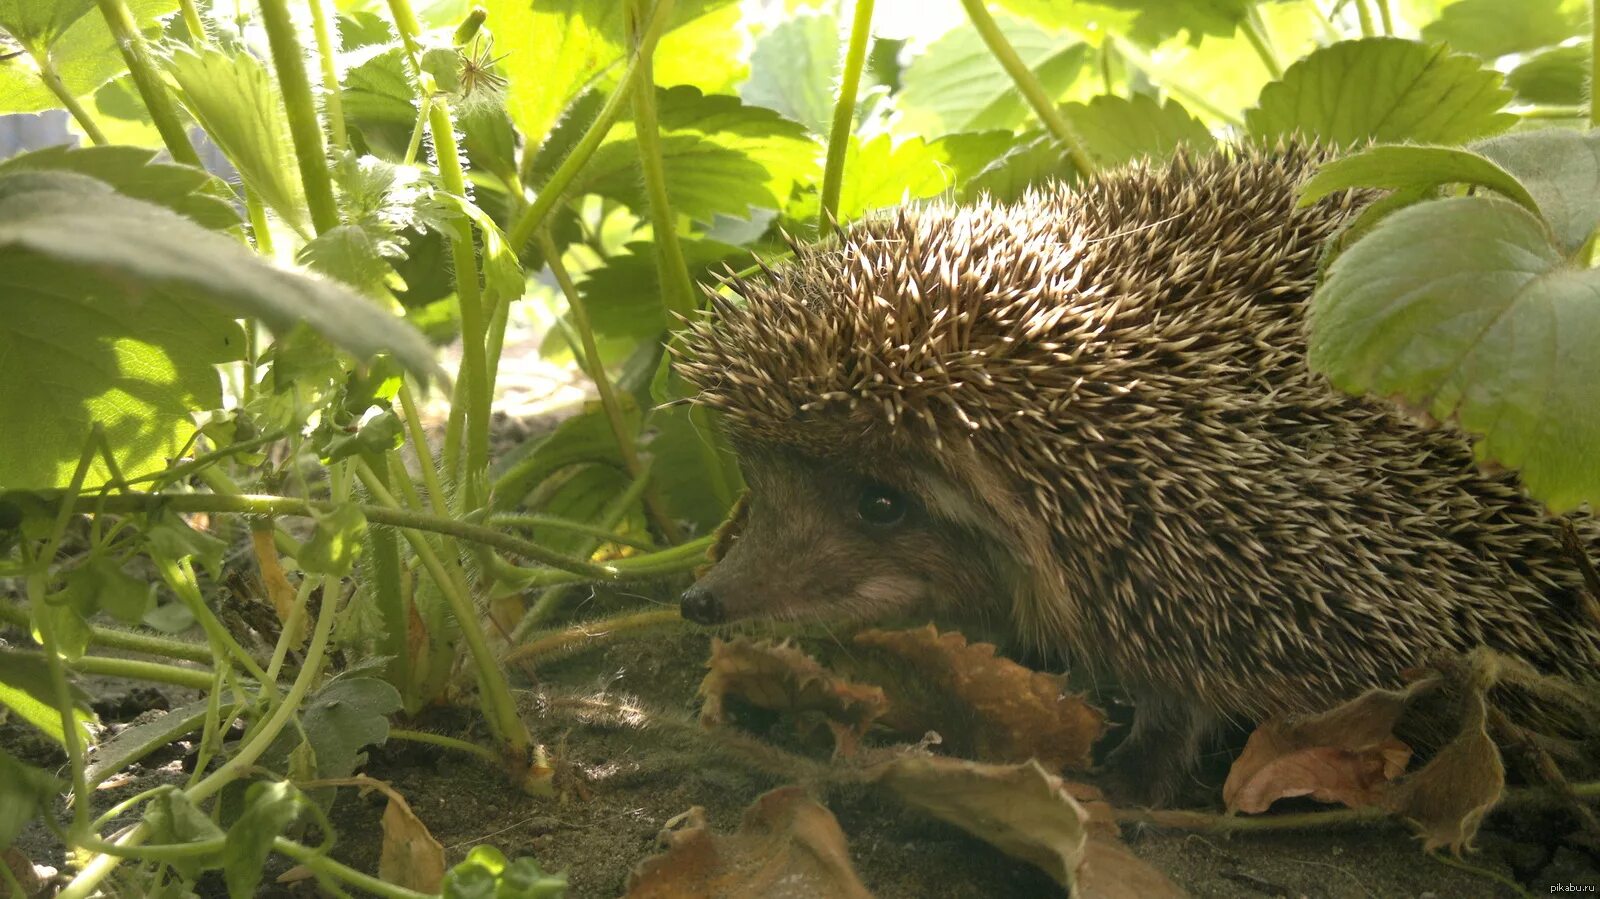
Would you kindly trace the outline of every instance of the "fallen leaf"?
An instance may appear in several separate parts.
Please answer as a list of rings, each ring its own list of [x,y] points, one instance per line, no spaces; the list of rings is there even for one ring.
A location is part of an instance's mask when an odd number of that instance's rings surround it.
[[[21,895],[14,898],[6,880],[0,878],[0,899],[26,899],[42,892],[44,883],[33,863],[19,848],[12,846],[0,851],[0,864],[4,864],[9,870],[16,883],[21,889]]]
[[[867,630],[855,635],[854,645],[884,654],[911,673],[910,679],[890,676],[881,679],[890,701],[883,723],[913,737],[936,730],[950,753],[990,762],[1020,762],[1036,758],[1048,771],[1083,770],[1091,765],[1091,748],[1105,730],[1105,715],[1077,695],[1064,692],[1065,677],[1034,671],[996,654],[994,644],[969,642],[959,632],[940,633],[932,625],[897,631]]]
[[[444,849],[415,814],[401,793],[388,783],[365,775],[356,775],[351,777],[331,778],[305,782],[301,787],[308,789],[324,787],[354,786],[363,790],[376,790],[384,794],[388,801],[381,819],[382,836],[379,863],[379,876],[384,882],[426,893],[437,893],[440,889],[446,869]]]
[[[1410,820],[1419,828],[1426,852],[1446,846],[1459,857],[1462,848],[1469,848],[1485,814],[1499,801],[1503,792],[1505,771],[1499,750],[1485,729],[1487,710],[1485,696],[1480,690],[1465,697],[1465,710],[1461,731],[1423,767],[1394,788],[1387,804],[1393,812]]]
[[[872,899],[851,866],[846,840],[831,812],[808,797],[802,788],[788,785],[759,796],[745,812],[739,830],[730,836],[712,833],[698,805],[668,825],[659,838],[665,851],[642,861],[629,876],[627,899],[748,899],[753,896],[780,899]]]
[[[1289,720],[1277,719],[1263,723],[1251,734],[1241,755],[1234,761],[1222,792],[1228,811],[1262,812],[1278,799],[1303,796],[1358,808],[1383,804],[1387,784],[1403,773],[1411,757],[1411,748],[1394,737],[1393,729],[1411,700],[1439,687],[1437,677],[1417,681],[1403,690],[1372,690],[1323,714]]]
[[[730,694],[761,708],[789,712],[821,712],[834,732],[836,755],[850,755],[857,749],[862,734],[887,710],[887,701],[879,687],[852,683],[824,669],[817,661],[789,643],[755,642],[742,638],[726,642],[713,638],[712,653],[707,663],[709,670],[698,691],[705,698],[700,717],[701,725],[710,726],[725,723],[724,701]]]

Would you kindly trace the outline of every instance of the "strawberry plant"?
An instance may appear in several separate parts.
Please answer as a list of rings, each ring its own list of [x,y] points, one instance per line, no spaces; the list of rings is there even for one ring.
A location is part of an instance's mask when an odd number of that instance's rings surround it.
[[[328,886],[386,895],[556,895],[562,886],[535,863],[483,848],[448,875],[392,884],[330,856],[329,792],[355,778],[365,746],[422,741],[497,767],[511,786],[542,798],[570,789],[508,667],[586,617],[580,586],[684,584],[743,485],[713,416],[688,405],[669,363],[679,322],[703,314],[706,285],[900,202],[1020,196],[1034,185],[1235,141],[1309,137],[1348,152],[1307,186],[1306,200],[1351,187],[1383,192],[1333,247],[1312,317],[1312,362],[1342,388],[1397,397],[1474,434],[1481,457],[1522,470],[1529,491],[1558,511],[1600,500],[1591,396],[1600,319],[1594,261],[1600,202],[1590,9],[1572,0],[1524,0],[1515,11],[1478,0],[1225,0],[1221,2],[961,0],[937,8],[868,0],[488,0],[470,8],[452,0],[0,0],[0,115],[64,109],[79,144],[32,149],[0,160],[0,620],[28,639],[0,650],[0,707],[62,753],[59,772],[0,747],[0,847],[35,820],[49,823],[73,863],[60,896],[89,897],[116,879],[132,894],[178,895],[219,869],[230,896],[251,896],[271,855],[287,856]],[[508,370],[508,336],[529,321],[542,332],[538,356],[579,372],[594,397],[546,433],[504,450],[494,407]],[[200,701],[108,737],[76,684],[93,675],[198,689]],[[104,810],[87,799],[116,772],[185,736],[197,747],[191,771]],[[405,726],[440,704],[476,709],[475,739]],[[611,600],[599,610],[611,629],[672,627],[677,615]],[[263,614],[254,626],[227,609],[238,596]]]

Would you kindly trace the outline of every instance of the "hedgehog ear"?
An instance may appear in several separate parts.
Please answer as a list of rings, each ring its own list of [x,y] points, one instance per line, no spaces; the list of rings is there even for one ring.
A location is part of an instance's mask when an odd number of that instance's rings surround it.
[[[1018,632],[1038,649],[1056,645],[1075,629],[1079,604],[1070,592],[1048,513],[1025,502],[1033,491],[1019,489],[1001,469],[987,462],[969,441],[951,441],[938,459],[939,473],[923,470],[922,500],[933,514],[985,534],[996,569],[1004,578],[996,588],[1011,605],[1011,618]]]

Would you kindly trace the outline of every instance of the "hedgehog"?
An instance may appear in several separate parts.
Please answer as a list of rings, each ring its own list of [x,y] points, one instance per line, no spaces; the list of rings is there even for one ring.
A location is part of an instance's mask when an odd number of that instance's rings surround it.
[[[1399,686],[1402,671],[1436,655],[1485,646],[1550,673],[1584,680],[1600,667],[1600,634],[1577,611],[1583,571],[1562,542],[1562,522],[1526,497],[1513,476],[1481,470],[1464,435],[1419,421],[1387,402],[1341,394],[1306,366],[1306,323],[1323,247],[1370,199],[1352,191],[1299,208],[1296,189],[1330,153],[1293,141],[1129,164],[1077,185],[1040,188],[1016,202],[911,205],[867,220],[751,280],[731,279],[684,335],[674,363],[697,403],[717,411],[750,487],[748,507],[724,556],[681,597],[683,617],[709,625],[754,617],[867,622],[923,616],[978,625],[1112,681],[1134,702],[1134,723],[1113,759],[1155,803],[1171,798],[1220,724],[1320,711],[1372,687]],[[1592,548],[1600,531],[1586,514],[1567,518]]]

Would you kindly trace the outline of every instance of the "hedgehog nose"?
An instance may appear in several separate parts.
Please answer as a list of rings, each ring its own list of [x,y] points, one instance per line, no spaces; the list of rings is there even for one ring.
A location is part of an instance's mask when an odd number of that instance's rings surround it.
[[[724,609],[714,593],[700,584],[695,584],[682,593],[680,610],[683,617],[696,623],[708,625],[721,622],[724,617]]]

